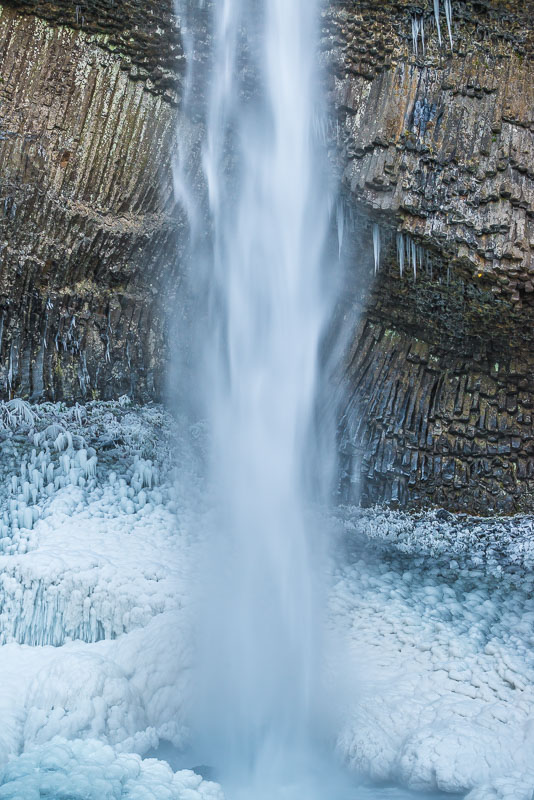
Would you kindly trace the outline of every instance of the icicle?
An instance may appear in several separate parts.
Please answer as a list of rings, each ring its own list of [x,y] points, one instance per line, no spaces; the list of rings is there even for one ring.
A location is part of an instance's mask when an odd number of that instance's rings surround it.
[[[450,42],[451,52],[453,48],[452,25],[452,13],[451,0],[444,0],[445,11],[446,15],[448,31]]]
[[[378,224],[374,223],[373,226],[373,238],[374,260],[374,270],[376,275],[380,265],[380,252],[381,248],[380,231]]]
[[[414,14],[412,18],[412,31],[413,51],[416,56],[418,55],[418,40],[421,36],[422,51],[424,56],[425,50],[424,25],[424,19],[422,15],[416,15]]]
[[[397,244],[397,250],[399,268],[401,279],[403,275],[404,265],[404,236],[402,233],[398,233],[396,238]]]
[[[7,377],[7,387],[9,391],[11,391],[13,379],[13,344],[11,341],[9,360],[8,372]]]
[[[66,449],[67,447],[68,440],[65,432],[60,432],[54,442],[54,445],[57,451],[61,451]]]
[[[110,309],[108,309],[107,320],[107,330],[105,336],[106,347],[105,358],[105,362],[111,363],[110,346],[112,331],[110,319]]]
[[[338,256],[341,257],[341,251],[343,242],[344,230],[344,211],[342,202],[338,201],[336,209],[337,232],[338,236]]]
[[[414,241],[412,239],[411,244],[411,257],[414,280],[414,282],[415,282],[417,275],[417,261],[416,246]]]
[[[24,525],[20,526],[31,530],[33,527],[33,513],[31,508],[27,507],[23,509],[23,524]]]
[[[149,461],[147,461],[144,466],[142,472],[142,483],[143,487],[151,488],[153,482],[152,463]]]
[[[88,479],[96,477],[96,473],[97,463],[98,460],[96,455],[87,460],[84,466],[84,470],[85,478]]]
[[[83,410],[81,406],[77,403],[76,404],[74,408],[74,414],[75,418],[79,425],[82,425],[83,414]]]
[[[420,32],[422,45],[423,55],[425,54],[425,42],[424,23],[424,19],[423,15],[421,15],[420,20],[419,27],[420,25]]]
[[[32,482],[35,487],[39,490],[42,488],[43,484],[43,477],[40,471],[36,469],[33,469],[32,474]]]
[[[440,24],[439,15],[440,13],[439,0],[434,0],[434,13],[437,30],[439,44],[441,47],[442,41]]]
[[[22,492],[25,503],[28,503],[30,499],[31,493],[31,487],[29,482],[27,481],[23,482]]]

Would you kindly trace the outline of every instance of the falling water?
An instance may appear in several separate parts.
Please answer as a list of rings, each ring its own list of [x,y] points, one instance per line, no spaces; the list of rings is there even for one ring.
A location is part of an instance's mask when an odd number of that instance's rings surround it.
[[[189,69],[186,108],[198,115],[199,96],[205,95],[202,152],[210,246],[192,243],[192,269],[205,276],[208,298],[202,380],[212,439],[212,475],[219,502],[218,530],[208,541],[208,566],[202,580],[209,588],[202,607],[195,715],[199,747],[203,759],[214,764],[241,785],[291,781],[297,763],[306,758],[317,700],[318,631],[320,627],[320,589],[314,564],[316,545],[307,514],[310,453],[318,454],[314,438],[319,343],[330,305],[322,273],[322,262],[331,208],[325,156],[314,132],[321,114],[317,69],[318,2],[310,0],[222,0],[205,8],[178,7],[190,59],[195,53],[194,29],[212,26],[212,65],[204,73]],[[177,187],[189,204],[192,192],[187,162],[179,159]],[[314,492],[325,483],[315,475]],[[316,459],[325,473],[327,459]]]
[[[187,64],[176,160],[176,194],[189,219],[190,323],[198,340],[191,392],[200,385],[200,412],[209,420],[211,480],[197,586],[197,657],[192,674],[191,708],[192,750],[183,756],[188,766],[209,765],[230,800],[355,800],[354,783],[335,763],[328,722],[335,721],[336,697],[322,688],[321,673],[325,662],[322,642],[325,554],[311,508],[327,497],[335,462],[324,406],[325,373],[319,356],[327,323],[334,317],[335,273],[340,267],[344,222],[329,175],[325,150],[325,119],[319,90],[318,41],[319,0],[176,0]],[[402,790],[358,788],[356,798],[407,798]],[[345,660],[334,647],[335,674],[341,676]],[[374,230],[375,262],[380,260],[380,234]]]

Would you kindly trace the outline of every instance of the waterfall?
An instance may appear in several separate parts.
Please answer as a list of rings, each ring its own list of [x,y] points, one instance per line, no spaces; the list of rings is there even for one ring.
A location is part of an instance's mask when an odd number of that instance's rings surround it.
[[[204,761],[214,764],[239,783],[291,780],[297,762],[305,759],[317,706],[321,588],[316,564],[319,545],[307,512],[309,498],[309,461],[317,462],[323,475],[315,475],[314,490],[319,496],[327,483],[329,458],[317,458],[318,444],[314,435],[319,344],[332,299],[322,266],[332,201],[325,155],[312,123],[321,110],[317,63],[318,1],[308,0],[222,0],[193,11],[191,4],[178,3],[178,16],[187,27],[187,50],[192,55],[191,31],[209,29],[211,65],[188,70],[185,111],[202,119],[202,165],[209,246],[201,235],[190,243],[193,281],[205,281],[193,294],[208,298],[199,375],[212,440],[211,475],[218,500],[217,530],[208,539],[208,566],[201,578],[203,599],[199,635],[200,662],[194,677],[197,697],[194,722]],[[193,169],[178,157],[176,184],[191,198]],[[198,112],[199,98],[203,98],[203,113]]]

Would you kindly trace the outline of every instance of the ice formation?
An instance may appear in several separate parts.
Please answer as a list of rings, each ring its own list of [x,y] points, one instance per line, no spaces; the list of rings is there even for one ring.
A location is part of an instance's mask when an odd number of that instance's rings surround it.
[[[452,25],[452,11],[451,0],[444,0],[444,5],[446,16],[448,32],[450,43],[451,51],[453,48]]]
[[[373,239],[374,261],[374,269],[376,275],[380,266],[381,240],[380,228],[376,222],[373,226]]]
[[[424,260],[424,250],[422,246],[417,244],[413,238],[408,234],[400,232],[396,234],[397,258],[401,279],[403,276],[405,265],[411,266],[414,283],[417,279],[417,271],[422,269]]]
[[[221,800],[223,796],[217,784],[205,781],[189,769],[174,773],[166,763],[152,759],[143,760],[138,756],[130,754],[120,754],[97,740],[75,741],[70,742],[60,737],[47,744],[30,750],[6,765],[0,773],[0,797],[6,800],[38,800],[43,797],[76,800]]]
[[[452,7],[451,0],[444,0],[444,7],[451,50],[453,49],[452,24]],[[442,43],[440,20],[440,0],[434,0],[434,16],[440,47]]]
[[[438,36],[438,40],[441,47],[442,41],[441,33],[440,18],[440,0],[434,0],[434,15],[437,32]]]
[[[205,431],[197,425],[180,444],[180,461],[190,481],[175,485],[170,456],[171,421],[158,407],[131,408],[125,403],[93,404],[73,410],[57,404],[15,409],[19,419],[0,432],[0,507],[3,524],[0,595],[0,716],[0,797],[28,799],[43,797],[216,800],[221,790],[190,773],[174,773],[164,763],[139,759],[163,739],[182,749],[188,740],[188,701],[191,689],[191,627],[189,599],[198,543],[211,517],[198,515],[198,496],[203,490],[195,458],[202,452]],[[344,551],[333,571],[329,610],[333,647],[327,673],[343,691],[337,719],[338,749],[348,766],[374,779],[399,782],[417,789],[456,791],[472,800],[530,800],[534,791],[534,658],[532,654],[532,626],[534,619],[534,517],[484,520],[438,512],[411,515],[391,511],[344,508],[337,519]],[[19,526],[19,506],[32,510],[32,528]],[[84,471],[96,456],[94,475]]]
[[[32,744],[44,744],[57,734],[72,739],[92,736],[121,750],[147,751],[162,736],[180,746],[185,736],[184,707],[189,661],[185,619],[187,602],[185,570],[188,534],[176,517],[177,496],[170,470],[169,418],[157,407],[131,411],[125,403],[98,404],[68,409],[56,403],[37,407],[10,404],[8,424],[0,434],[0,514],[2,529],[0,564],[0,667],[2,726],[0,737],[0,764]]]
[[[534,791],[531,755],[534,750],[534,663],[531,647],[531,626],[534,619],[532,547],[526,555],[522,543],[532,541],[533,519],[497,522],[459,518],[439,512],[412,517],[392,512],[362,512],[347,508],[344,525],[351,531],[350,565],[341,566],[332,596],[332,618],[345,631],[349,669],[360,676],[337,743],[351,767],[369,773],[379,780],[399,780],[414,789],[434,789],[462,793],[472,790],[469,800],[530,797]],[[513,546],[510,532],[523,527]]]
[[[422,52],[424,56],[425,50],[424,18],[422,14],[414,14],[412,17],[412,37],[413,51],[416,56],[418,55],[419,43],[419,37],[421,40]]]

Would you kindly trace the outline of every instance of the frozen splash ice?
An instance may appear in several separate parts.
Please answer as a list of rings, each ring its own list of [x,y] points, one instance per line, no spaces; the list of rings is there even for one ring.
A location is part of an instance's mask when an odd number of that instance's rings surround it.
[[[333,203],[322,145],[313,129],[321,107],[317,69],[317,24],[319,12],[317,0],[224,0],[206,7],[179,1],[178,16],[188,29],[187,48],[195,53],[190,36],[204,25],[211,29],[211,67],[188,78],[196,90],[186,89],[191,115],[203,120],[202,166],[206,192],[205,212],[209,243],[191,241],[193,269],[206,278],[205,291],[197,290],[196,297],[208,296],[202,382],[212,437],[212,475],[219,500],[219,529],[208,541],[208,566],[201,578],[203,598],[195,716],[202,757],[236,775],[238,785],[288,781],[306,756],[317,703],[318,636],[321,592],[314,563],[317,543],[307,519],[311,462],[319,465],[323,474],[313,476],[314,493],[319,496],[328,482],[328,457],[317,458],[319,444],[314,436],[319,343],[333,300],[322,275],[322,260]],[[182,197],[191,196],[187,164],[179,159],[177,187],[185,187]]]

